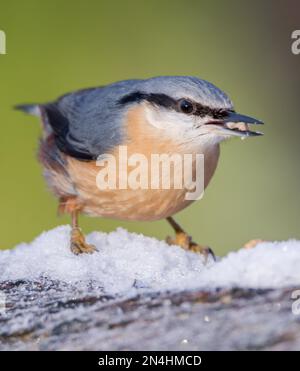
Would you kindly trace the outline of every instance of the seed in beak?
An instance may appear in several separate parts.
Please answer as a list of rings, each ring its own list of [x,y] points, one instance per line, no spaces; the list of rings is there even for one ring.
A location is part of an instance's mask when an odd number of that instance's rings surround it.
[[[241,123],[228,122],[227,124],[226,122],[226,127],[231,130],[237,129],[241,131],[248,131],[249,129],[248,125],[246,123],[240,122]]]

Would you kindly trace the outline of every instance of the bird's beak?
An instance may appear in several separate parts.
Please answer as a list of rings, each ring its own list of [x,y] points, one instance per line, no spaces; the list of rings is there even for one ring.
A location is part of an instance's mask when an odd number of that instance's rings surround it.
[[[256,136],[263,135],[263,133],[249,130],[249,125],[261,125],[264,123],[257,119],[230,111],[225,118],[209,122],[206,124],[217,126],[224,135],[230,135],[243,137]]]

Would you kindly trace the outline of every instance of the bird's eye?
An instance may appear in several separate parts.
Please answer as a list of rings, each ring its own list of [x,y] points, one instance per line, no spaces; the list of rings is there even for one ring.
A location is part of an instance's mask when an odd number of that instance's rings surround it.
[[[195,108],[193,103],[185,99],[183,99],[179,101],[179,107],[180,111],[186,114],[190,114],[194,112]]]

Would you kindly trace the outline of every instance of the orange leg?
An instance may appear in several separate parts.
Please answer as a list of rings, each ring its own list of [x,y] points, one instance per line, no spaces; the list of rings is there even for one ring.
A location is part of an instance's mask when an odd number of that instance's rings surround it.
[[[210,248],[206,246],[202,246],[192,241],[192,239],[172,217],[171,217],[166,218],[166,219],[170,225],[171,225],[175,232],[175,237],[174,239],[168,236],[166,239],[166,242],[171,245],[178,245],[184,249],[196,253],[204,255],[206,259],[207,259],[209,255],[213,257],[214,261],[215,260],[215,256],[211,248]]]
[[[82,254],[83,253],[88,253],[90,254],[98,250],[92,245],[88,244],[85,242],[85,238],[81,230],[78,225],[78,211],[74,211],[71,213],[72,221],[71,240],[70,247],[72,252],[76,255]]]

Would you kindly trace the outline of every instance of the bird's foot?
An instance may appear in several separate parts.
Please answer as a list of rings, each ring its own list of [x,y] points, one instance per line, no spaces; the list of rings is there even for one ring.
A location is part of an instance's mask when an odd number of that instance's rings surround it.
[[[76,255],[82,254],[85,253],[90,254],[95,252],[98,251],[94,245],[88,244],[86,243],[85,238],[83,234],[80,229],[81,228],[72,228],[71,235],[71,243],[70,247],[72,252]]]
[[[165,241],[170,245],[177,245],[188,251],[203,255],[205,259],[206,263],[210,255],[212,257],[214,261],[216,260],[215,255],[213,251],[210,247],[200,245],[194,242],[190,236],[187,233],[183,232],[179,232],[175,234],[177,235],[174,239],[168,236]]]

